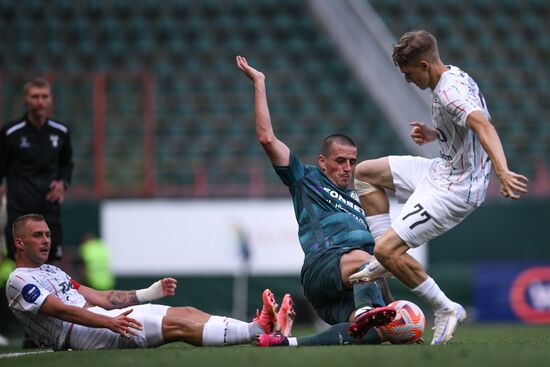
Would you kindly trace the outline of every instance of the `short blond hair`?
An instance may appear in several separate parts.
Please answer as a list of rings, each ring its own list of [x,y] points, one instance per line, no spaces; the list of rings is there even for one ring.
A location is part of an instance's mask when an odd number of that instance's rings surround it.
[[[421,59],[425,59],[430,62],[434,62],[439,59],[439,55],[436,38],[430,33],[424,30],[416,30],[404,33],[398,43],[394,46],[392,58],[396,66],[401,67],[418,61]]]
[[[30,221],[39,222],[45,222],[45,218],[41,215],[32,213],[33,214],[27,214],[19,217],[13,222],[12,227],[12,232],[14,240],[18,237],[22,236],[25,229],[25,227],[26,223]]]
[[[23,87],[23,91],[25,95],[28,93],[29,89],[33,87],[42,88],[46,88],[50,90],[51,90],[51,86],[49,82],[46,79],[38,77],[30,80],[25,83]]]

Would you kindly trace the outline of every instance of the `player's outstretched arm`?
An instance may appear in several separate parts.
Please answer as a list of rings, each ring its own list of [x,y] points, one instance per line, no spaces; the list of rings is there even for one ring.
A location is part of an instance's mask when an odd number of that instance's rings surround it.
[[[110,309],[123,308],[153,301],[169,296],[175,295],[177,286],[177,280],[173,278],[164,278],[152,284],[150,287],[144,289],[127,291],[118,290],[100,291],[81,285],[78,290],[84,297],[89,304],[98,306],[110,310]]]
[[[122,336],[129,337],[130,334],[137,335],[137,331],[142,329],[142,324],[138,321],[128,316],[133,310],[128,310],[114,318],[107,316],[94,313],[82,308],[64,304],[60,300],[53,296],[49,295],[45,300],[39,310],[40,313],[69,322],[85,326],[96,328],[107,328],[114,332],[121,334]]]
[[[250,66],[245,58],[241,56],[236,56],[236,63],[238,68],[253,82],[255,91],[254,102],[254,109],[257,137],[263,148],[274,166],[288,166],[290,163],[290,150],[287,145],[278,139],[275,135],[272,126],[268,104],[265,83],[265,75],[259,71]]]
[[[488,155],[493,165],[496,174],[500,182],[500,193],[507,198],[516,199],[520,198],[519,193],[527,193],[529,178],[511,171],[508,169],[507,162],[500,139],[496,130],[489,120],[479,111],[474,111],[469,114],[466,121],[466,125],[470,128],[475,131],[480,140],[481,144]]]

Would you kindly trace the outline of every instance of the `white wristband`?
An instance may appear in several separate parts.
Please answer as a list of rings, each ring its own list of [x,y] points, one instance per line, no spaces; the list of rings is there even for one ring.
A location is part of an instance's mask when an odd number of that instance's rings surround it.
[[[151,285],[151,286],[145,289],[136,290],[136,296],[137,300],[141,303],[148,302],[159,299],[164,297],[161,280],[159,280]]]

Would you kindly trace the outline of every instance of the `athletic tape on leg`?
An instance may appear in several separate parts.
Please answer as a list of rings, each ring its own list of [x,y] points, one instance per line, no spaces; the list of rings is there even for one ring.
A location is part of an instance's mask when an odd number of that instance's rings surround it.
[[[355,178],[354,181],[355,190],[360,197],[376,191],[377,189],[376,187],[364,181],[358,180],[360,179]]]

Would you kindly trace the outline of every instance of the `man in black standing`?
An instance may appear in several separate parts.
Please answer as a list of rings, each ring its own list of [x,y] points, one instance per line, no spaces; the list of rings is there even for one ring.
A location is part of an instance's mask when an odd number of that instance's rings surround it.
[[[47,116],[53,104],[50,82],[38,77],[26,83],[23,88],[26,113],[22,118],[4,125],[0,131],[0,186],[5,176],[6,182],[8,219],[5,229],[5,235],[9,257],[14,260],[15,248],[11,231],[13,221],[21,215],[31,212],[43,214],[52,233],[52,248],[47,262],[61,259],[62,253],[61,202],[70,183],[73,168],[72,151],[69,127]],[[0,191],[4,190],[1,186]]]

